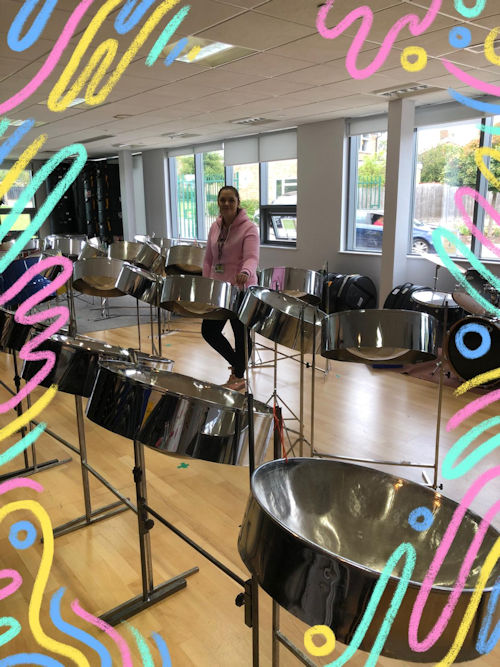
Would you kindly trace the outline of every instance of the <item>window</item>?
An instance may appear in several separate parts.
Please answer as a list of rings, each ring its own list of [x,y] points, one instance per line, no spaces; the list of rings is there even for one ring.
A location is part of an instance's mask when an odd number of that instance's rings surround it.
[[[172,175],[175,185],[175,214],[175,218],[177,222],[177,237],[185,239],[198,239],[198,228],[196,214],[197,210],[196,201],[195,160],[194,155],[184,155],[178,156],[170,160],[173,173]]]
[[[387,139],[387,132],[375,132],[370,134],[356,135],[350,137],[349,146],[349,188],[347,249],[376,252],[381,252],[382,247]]]
[[[227,167],[227,183],[237,188],[240,194],[241,203],[241,207],[245,209],[249,218],[259,227],[260,212],[259,208],[260,196],[259,167],[259,163],[248,163],[250,164],[234,165]]]
[[[500,245],[500,224],[489,215],[485,213],[483,217],[482,211],[478,211],[478,215],[482,218],[482,230],[485,236],[493,243],[498,246]],[[487,184],[488,191],[483,193],[487,200],[500,217],[500,192],[492,183]],[[472,246],[476,249],[479,244],[481,259],[494,259],[498,260],[498,255],[484,245],[474,241]],[[496,178],[500,180],[500,162],[491,157],[489,165],[489,169]],[[500,135],[494,133],[491,138],[491,143],[493,148],[500,151]],[[492,121],[493,126],[500,129],[500,116],[495,116]],[[477,221],[478,227],[481,221]],[[483,189],[486,190],[486,183]]]
[[[261,230],[261,238],[263,244],[290,245],[295,246],[297,235],[297,215],[296,211],[297,197],[297,159],[288,159],[261,163],[261,204],[259,214],[259,219]]]
[[[22,171],[13,185],[4,196],[0,203],[0,222],[4,222],[23,190],[31,181],[32,174],[30,169]],[[19,215],[10,232],[19,232],[24,230],[28,227],[35,212],[35,204],[32,198],[24,208],[24,212]],[[4,169],[0,169],[0,181],[5,178],[11,166]]]
[[[455,194],[461,185],[469,185],[475,189],[477,169],[474,160],[474,150],[479,146],[480,134],[478,127],[480,119],[473,121],[456,124],[422,128],[417,130],[417,139],[412,236],[410,252],[414,253],[427,252],[436,252],[432,242],[432,230],[439,226],[450,230],[462,240],[467,247],[471,248],[471,235],[464,223],[461,215],[455,204]],[[447,240],[443,239],[447,254],[456,255],[456,249]],[[472,217],[473,211],[473,199],[468,207]]]

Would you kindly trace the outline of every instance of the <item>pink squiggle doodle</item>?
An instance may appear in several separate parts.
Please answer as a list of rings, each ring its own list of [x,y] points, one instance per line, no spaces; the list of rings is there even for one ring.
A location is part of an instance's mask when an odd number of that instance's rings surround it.
[[[63,270],[50,284],[37,292],[21,304],[15,313],[15,321],[25,325],[33,325],[50,318],[56,318],[56,321],[50,324],[34,338],[24,344],[18,357],[27,361],[47,361],[44,365],[25,385],[18,394],[6,402],[0,405],[0,414],[4,413],[17,406],[51,371],[55,362],[55,354],[51,351],[33,351],[37,346],[59,330],[69,320],[69,312],[66,307],[56,306],[29,316],[27,315],[28,311],[66,282],[72,274],[73,263],[67,258],[61,257],[47,257],[29,268],[4,294],[0,295],[0,305],[9,301],[36,275],[53,266],[62,266]]]
[[[66,23],[44,64],[39,71],[28,84],[17,93],[6,101],[0,105],[0,116],[16,107],[30,97],[46,79],[51,73],[57,64],[64,50],[75,33],[78,23],[95,0],[82,0],[75,9]]]
[[[477,191],[469,187],[464,186],[458,189],[455,195],[455,205],[461,213],[465,224],[471,232],[482,244],[499,257],[500,257],[500,248],[487,238],[484,235],[476,226],[468,215],[463,202],[464,196],[471,196],[479,205],[483,207],[486,213],[494,220],[497,225],[500,225],[500,215],[490,203]]]
[[[30,488],[38,492],[43,492],[44,488],[41,484],[33,480],[25,478],[17,478],[4,482],[0,484],[0,495],[1,495],[10,491],[17,488]]]
[[[500,389],[498,389],[476,399],[463,408],[456,412],[454,416],[447,422],[446,429],[447,431],[451,431],[472,415],[494,402],[500,399]]]
[[[8,597],[19,589],[23,581],[22,577],[18,571],[11,569],[2,569],[0,572],[0,579],[3,579],[9,577],[12,579],[11,583],[4,587],[0,589],[0,600],[4,599]]]
[[[317,12],[316,27],[320,35],[326,39],[334,39],[340,35],[359,18],[363,20],[348,50],[346,57],[346,68],[352,78],[357,79],[364,79],[369,77],[377,71],[384,63],[396,39],[403,28],[408,25],[409,31],[413,36],[417,36],[425,32],[432,24],[442,4],[442,0],[433,0],[426,14],[423,19],[414,14],[407,14],[396,22],[387,33],[377,54],[371,64],[362,69],[358,69],[356,64],[357,58],[370,32],[373,21],[373,13],[369,6],[364,6],[354,9],[334,28],[327,28],[326,23],[329,12],[336,0],[327,0],[326,4]]]
[[[123,667],[133,667],[130,651],[126,642],[114,628],[101,619],[84,610],[80,605],[77,599],[71,603],[71,608],[75,614],[79,616],[84,620],[105,632],[115,643],[119,648],[122,660]]]
[[[450,74],[462,82],[471,87],[495,96],[500,96],[500,87],[490,83],[477,79],[464,71],[449,61],[443,58],[441,61]]]
[[[443,537],[416,598],[410,618],[408,638],[411,649],[416,652],[423,652],[432,647],[442,634],[455,608],[464,586],[472,565],[476,557],[484,536],[490,524],[491,520],[500,509],[500,501],[496,502],[483,519],[473,539],[462,564],[455,586],[451,592],[447,603],[434,626],[423,641],[419,641],[417,635],[422,613],[436,576],[445,558],[471,502],[487,483],[500,474],[500,465],[489,470],[473,483],[456,509]]]

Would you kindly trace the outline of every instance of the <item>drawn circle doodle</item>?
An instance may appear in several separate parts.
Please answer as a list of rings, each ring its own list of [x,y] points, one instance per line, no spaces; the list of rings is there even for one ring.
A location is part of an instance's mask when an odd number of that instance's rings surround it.
[[[304,645],[308,653],[316,657],[323,657],[328,655],[334,651],[336,642],[335,635],[329,626],[324,625],[316,625],[307,629],[304,634]],[[325,639],[325,643],[320,646],[315,645],[312,638],[315,636],[320,636]]]
[[[488,353],[491,347],[491,336],[486,326],[475,323],[462,325],[455,338],[455,343],[458,350],[463,357],[467,359],[478,359]],[[478,347],[471,349],[464,340],[465,335],[472,332],[477,333],[481,338],[481,343]]]
[[[401,54],[401,64],[404,69],[409,72],[415,72],[420,71],[426,67],[427,63],[427,51],[421,47],[415,46],[409,46],[404,49]],[[416,56],[415,62],[408,59],[412,56]]]
[[[450,46],[457,49],[469,47],[472,37],[471,32],[468,28],[461,26],[455,26],[450,30],[448,39]]]
[[[486,59],[490,62],[495,65],[500,65],[500,57],[495,51],[495,41],[497,37],[500,32],[500,27],[495,27],[489,33],[485,40],[484,47],[484,51]]]
[[[454,0],[454,5],[457,12],[461,15],[467,18],[476,18],[481,14],[484,9],[486,4],[486,0],[477,0],[473,7],[469,7],[465,6],[463,0]]]
[[[410,512],[408,519],[409,524],[415,531],[421,532],[427,530],[432,524],[434,520],[434,517],[431,511],[427,507],[421,506],[416,508]]]
[[[9,540],[13,547],[19,550],[24,550],[32,546],[36,538],[37,532],[35,527],[30,521],[19,521],[11,526],[9,533]],[[26,537],[19,537],[19,532],[26,532]]]

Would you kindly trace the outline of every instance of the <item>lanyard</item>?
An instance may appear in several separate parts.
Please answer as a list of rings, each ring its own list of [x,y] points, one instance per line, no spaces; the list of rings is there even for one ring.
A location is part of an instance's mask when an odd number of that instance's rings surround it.
[[[221,230],[217,241],[218,249],[218,261],[221,262],[222,253],[224,245],[228,237],[230,229],[230,225],[226,231],[226,228],[221,221]]]

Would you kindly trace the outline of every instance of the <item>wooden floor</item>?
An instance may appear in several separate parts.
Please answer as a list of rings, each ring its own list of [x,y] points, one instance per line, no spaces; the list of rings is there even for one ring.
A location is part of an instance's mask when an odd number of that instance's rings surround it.
[[[389,371],[377,371],[363,365],[334,362],[328,374],[316,372],[315,445],[319,451],[349,456],[432,462],[434,449],[438,385]],[[188,579],[188,587],[129,620],[146,638],[156,665],[161,663],[150,637],[153,632],[160,633],[167,643],[174,667],[245,667],[251,665],[251,631],[244,625],[242,608],[234,606],[240,587],[158,522],[151,533],[156,584],[197,565],[200,571]],[[130,511],[57,539],[48,583],[43,594],[41,625],[49,636],[82,651],[92,666],[101,664],[96,652],[55,629],[50,620],[49,606],[51,595],[61,587],[66,587],[61,608],[64,619],[98,638],[109,649],[114,665],[122,664],[118,650],[111,639],[74,615],[69,604],[77,597],[82,607],[96,616],[141,592],[136,516]],[[248,495],[248,470],[187,459],[188,467],[180,467],[178,460],[147,450],[149,504],[245,579],[248,575],[237,551],[237,538]],[[18,591],[0,602],[0,616],[13,616],[22,624],[22,633],[0,648],[0,658],[23,652],[46,653],[68,666],[75,662],[40,648],[28,627],[28,608],[44,547],[37,541],[30,549],[16,551],[9,542],[9,529],[13,522],[34,517],[22,509],[4,521],[0,533],[0,568],[18,569],[24,580]],[[37,474],[32,478],[44,486],[44,492],[14,489],[2,497],[2,503],[35,498],[44,506],[55,526],[82,514],[81,472],[75,455],[71,462]],[[227,367],[200,337],[198,320],[175,322],[182,330],[163,336],[163,355],[175,360],[175,371],[219,384],[227,380]],[[132,473],[133,459],[132,443],[85,420],[89,460],[115,487],[135,501]],[[43,415],[50,428],[76,445],[74,397],[59,393]],[[495,416],[495,405],[449,434],[443,426],[456,410],[470,401],[469,397],[456,398],[448,387],[444,388],[441,458],[458,438],[482,419]],[[290,359],[278,363],[278,389],[281,399],[298,412],[299,405],[299,364]],[[444,484],[444,494],[458,501],[473,480],[498,461],[498,453],[492,453],[464,477]],[[271,665],[270,599],[260,592],[261,666]],[[251,372],[255,397],[266,402],[272,393],[273,377],[272,368],[256,368]],[[119,345],[136,346],[136,328],[101,331],[95,337]],[[38,439],[38,459],[66,458],[69,451],[44,434]],[[282,629],[301,649],[305,625],[282,612]],[[483,515],[499,496],[499,483],[483,490],[471,508]],[[113,496],[96,481],[91,482],[94,507],[113,501]],[[1,379],[12,386],[11,356],[0,354]],[[128,626],[120,626],[120,631],[130,645],[135,664],[140,665],[139,651]],[[499,646],[492,653],[472,663],[480,667],[492,667],[500,662]],[[310,371],[306,371],[306,436],[310,425]],[[421,469],[393,469],[389,471],[421,481]],[[281,648],[281,664],[286,667],[300,664],[288,652]],[[366,664],[367,654],[359,651],[348,663],[356,667]],[[339,656],[344,647],[338,643],[335,653],[316,662],[325,665]],[[21,457],[2,467],[2,474],[22,465]],[[382,657],[377,664],[387,667],[403,663]],[[149,351],[148,328],[142,330],[143,348]],[[9,421],[7,415],[1,415],[1,426]],[[320,357],[317,364],[324,368],[325,360]],[[3,402],[9,395],[1,388]],[[267,360],[272,356],[266,351],[261,353]]]

